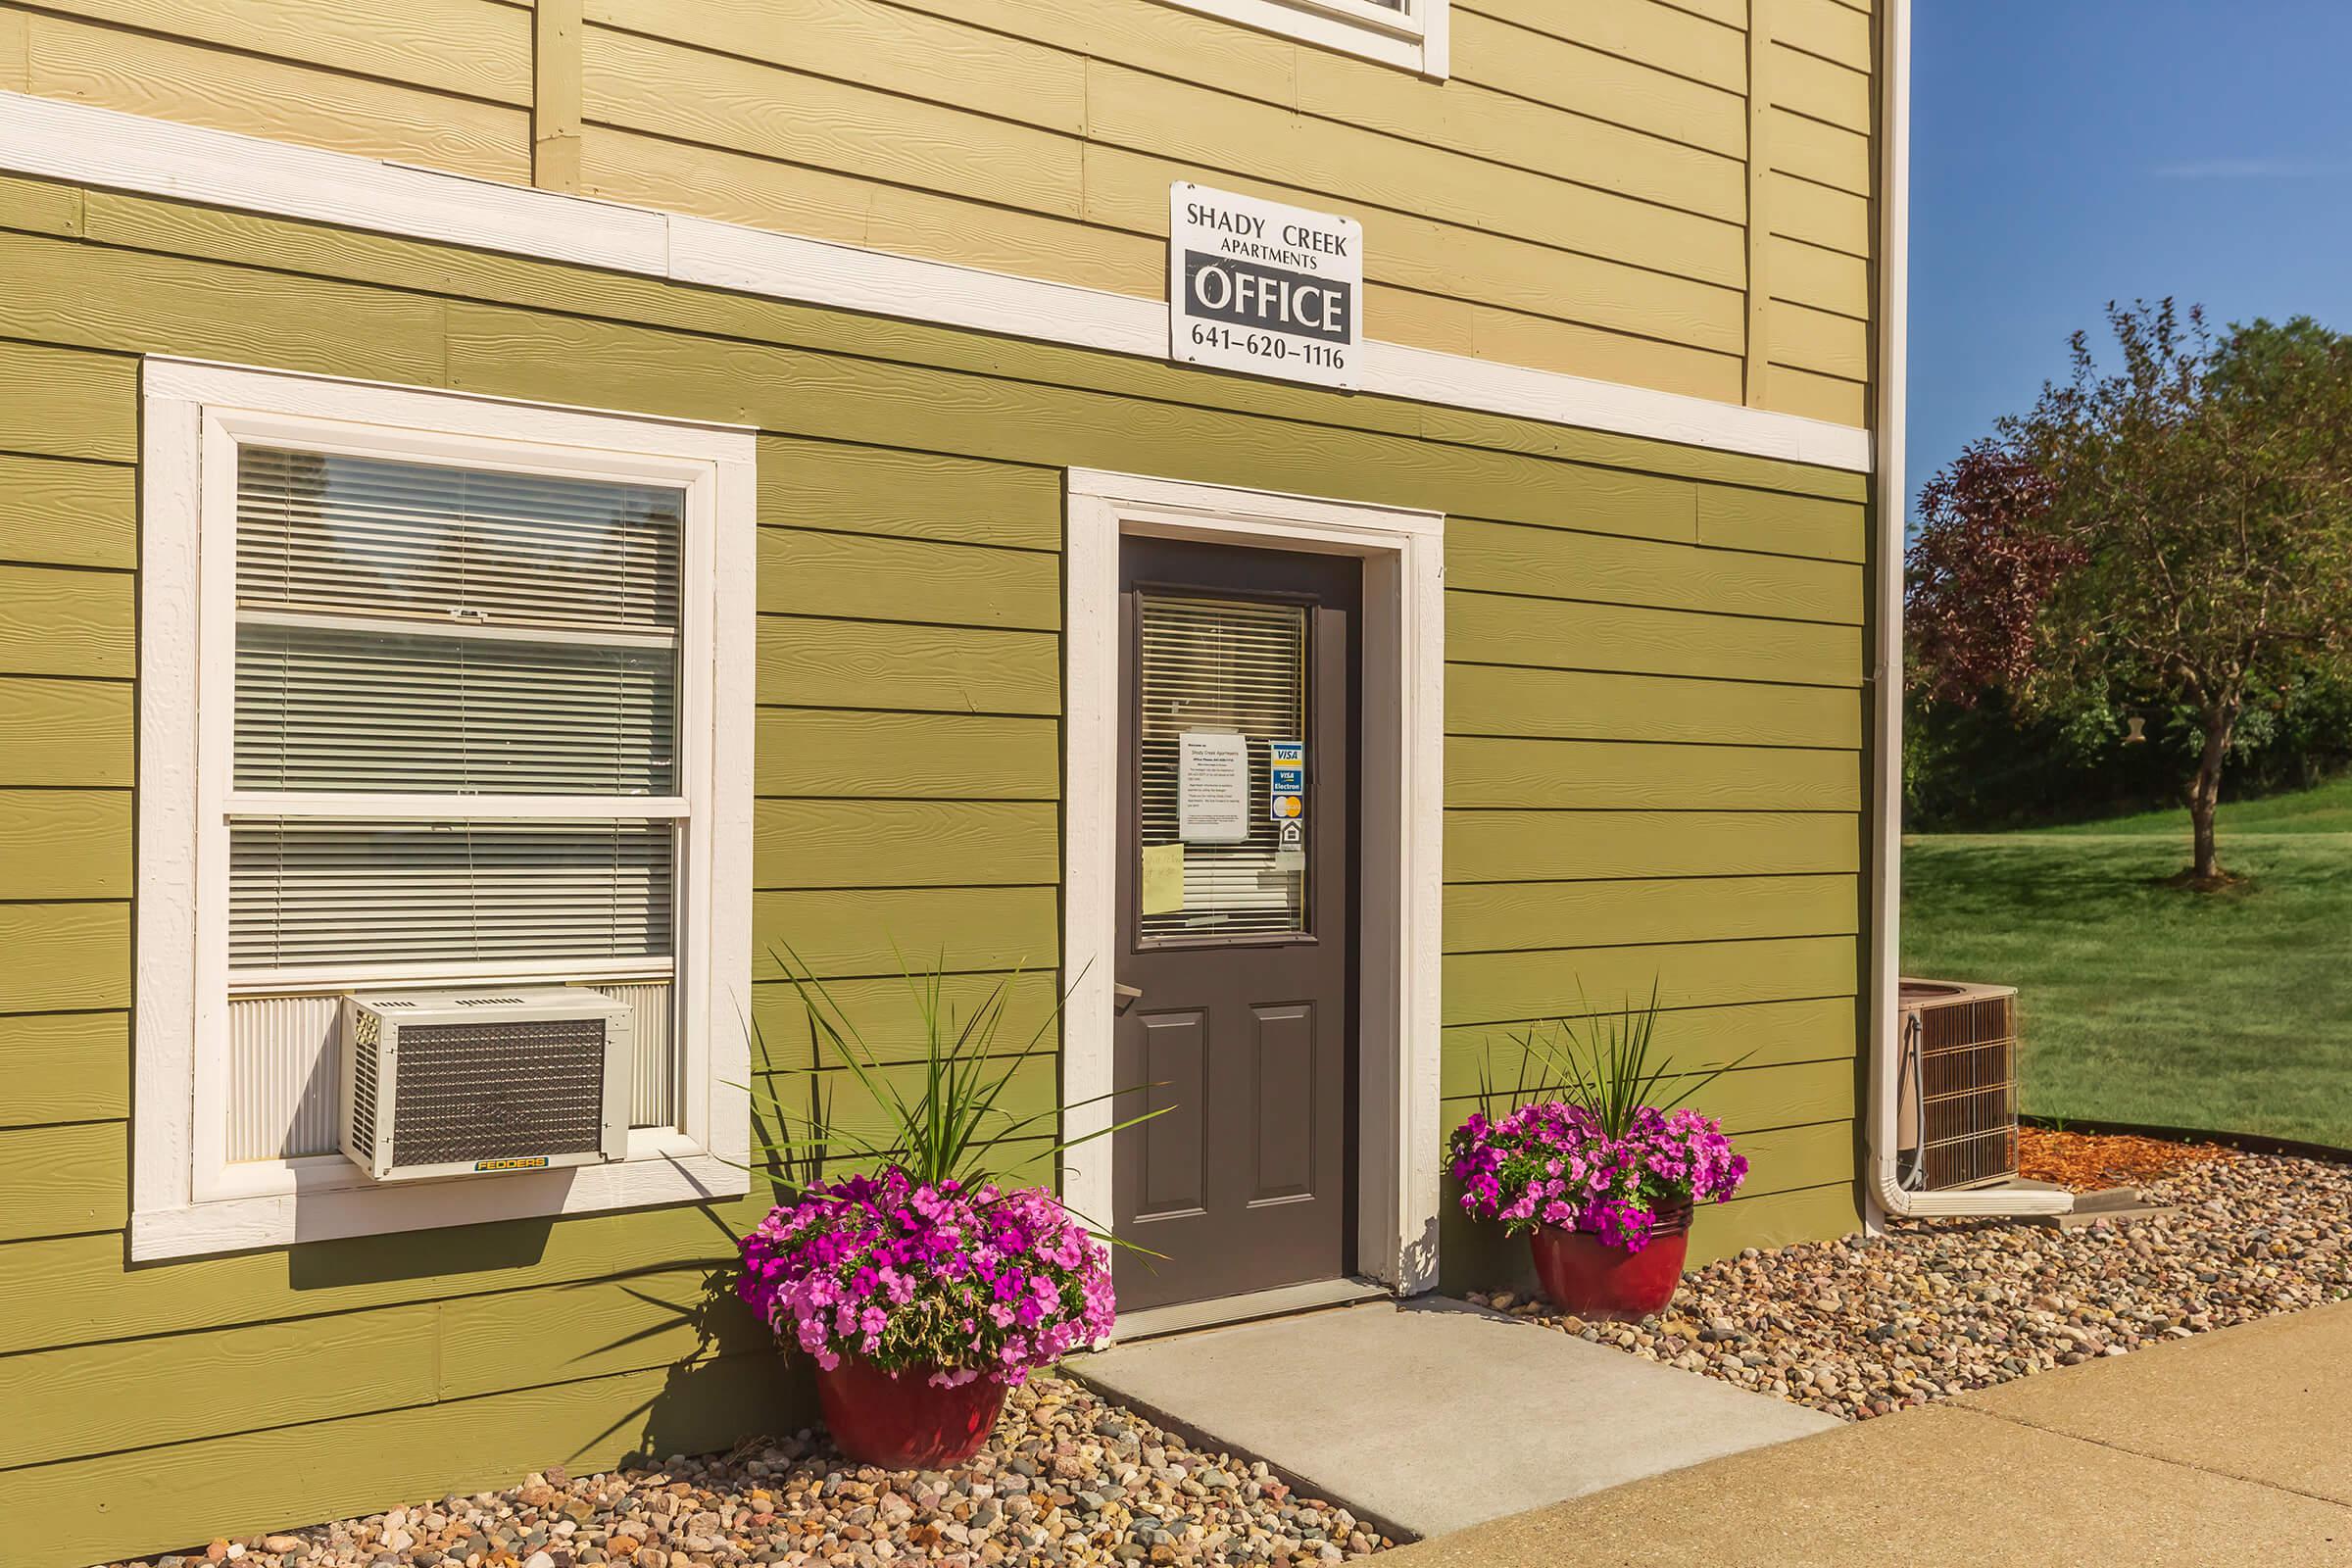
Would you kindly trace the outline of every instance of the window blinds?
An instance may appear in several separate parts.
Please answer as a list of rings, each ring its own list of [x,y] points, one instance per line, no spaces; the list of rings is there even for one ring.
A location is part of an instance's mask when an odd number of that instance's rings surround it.
[[[672,955],[680,819],[646,810],[645,800],[677,797],[682,491],[664,487],[250,445],[238,453],[235,570],[237,612],[233,782],[243,804],[229,825],[231,977],[286,985],[397,975],[545,974],[575,962],[582,978],[627,970],[660,980]],[[608,812],[503,818],[496,798],[529,795],[612,803]],[[394,820],[337,808],[333,796],[402,795]]]
[[[503,962],[534,970],[560,959],[642,958],[670,953],[674,871],[674,833],[670,823],[545,820],[488,822],[269,817],[233,821],[230,831],[229,940],[231,968],[330,972],[412,964]]]
[[[238,789],[422,793],[513,793],[666,796],[676,793],[674,652],[668,647],[618,647],[492,639],[475,635],[424,635],[249,620],[237,630],[235,778]]]
[[[1303,606],[1146,594],[1140,608],[1141,657],[1139,745],[1140,839],[1145,848],[1179,842],[1180,736],[1190,730],[1236,732],[1246,737],[1250,775],[1248,842],[1183,845],[1183,907],[1142,916],[1140,931],[1146,939],[1293,934],[1305,930],[1304,871],[1279,863],[1276,825],[1269,816],[1269,741],[1303,738],[1306,620]]]
[[[678,620],[679,492],[665,487],[454,467],[342,455],[245,447],[239,453],[236,578],[240,605],[367,612],[499,624],[571,625],[594,630],[674,630]]]

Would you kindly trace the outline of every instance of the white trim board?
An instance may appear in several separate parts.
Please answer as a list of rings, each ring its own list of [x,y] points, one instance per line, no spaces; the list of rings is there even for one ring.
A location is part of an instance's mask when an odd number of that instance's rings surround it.
[[[749,294],[1165,361],[1167,333],[1164,302],[439,172],[16,92],[0,92],[0,170],[732,290]],[[1823,420],[1369,339],[1361,348],[1363,393],[1857,472],[1872,466],[1871,433]]]
[[[1117,953],[1116,864],[1119,760],[1119,557],[1122,538],[1137,535],[1357,557],[1363,564],[1360,943],[1357,1270],[1404,1294],[1433,1287],[1437,1279],[1442,1128],[1440,1001],[1443,902],[1444,518],[1437,514],[1075,468],[1069,472],[1065,584],[1064,983],[1062,1092],[1064,1141],[1081,1139],[1112,1123],[1112,990]],[[1112,1223],[1112,1138],[1096,1137],[1063,1152],[1063,1200],[1098,1224]]]
[[[131,1259],[141,1261],[341,1237],[740,1195],[749,1191],[749,1004],[756,437],[748,430],[152,357],[142,363],[139,736]],[[444,816],[538,815],[585,806],[594,816],[634,815],[638,798],[392,797],[358,804],[322,794],[239,795],[229,788],[235,634],[232,523],[238,440],[568,474],[675,483],[685,491],[680,797],[646,804],[687,824],[678,869],[677,1124],[632,1131],[626,1158],[595,1166],[376,1184],[340,1154],[235,1161],[227,1149],[230,1094],[227,819],[236,808],[369,812],[402,804]],[[515,966],[435,965],[438,980],[515,980]],[[337,976],[270,976],[324,991],[361,979],[350,965]],[[545,970],[546,978],[594,978],[594,963]]]

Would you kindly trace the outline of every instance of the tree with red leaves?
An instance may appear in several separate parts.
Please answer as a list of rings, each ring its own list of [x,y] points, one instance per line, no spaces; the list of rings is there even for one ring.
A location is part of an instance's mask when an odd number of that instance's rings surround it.
[[[1913,673],[1929,700],[1970,704],[1997,690],[2025,713],[2110,716],[2129,706],[2161,705],[2186,713],[2200,740],[2186,794],[2192,836],[2191,886],[2223,884],[2213,823],[2232,735],[2249,710],[2274,707],[2299,676],[2352,657],[2352,341],[2307,319],[2234,327],[2217,342],[2197,310],[2180,314],[2171,301],[2107,312],[2123,364],[2103,374],[2082,332],[2072,338],[2072,379],[2047,385],[2030,414],[2006,417],[1926,485],[1908,557]]]

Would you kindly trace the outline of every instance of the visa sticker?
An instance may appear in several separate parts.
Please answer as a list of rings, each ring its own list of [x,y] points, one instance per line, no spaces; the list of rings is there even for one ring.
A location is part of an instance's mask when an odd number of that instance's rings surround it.
[[[1304,745],[1298,741],[1270,741],[1269,746],[1269,816],[1278,821],[1298,819],[1303,815],[1304,774]]]

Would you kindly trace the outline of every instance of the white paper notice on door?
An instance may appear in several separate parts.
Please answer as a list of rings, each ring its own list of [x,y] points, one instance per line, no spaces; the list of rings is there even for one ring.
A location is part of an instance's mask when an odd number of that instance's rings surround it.
[[[1248,842],[1250,795],[1247,737],[1239,733],[1197,730],[1180,734],[1178,795],[1179,838],[1185,843],[1237,844]]]

